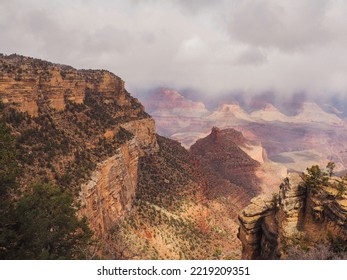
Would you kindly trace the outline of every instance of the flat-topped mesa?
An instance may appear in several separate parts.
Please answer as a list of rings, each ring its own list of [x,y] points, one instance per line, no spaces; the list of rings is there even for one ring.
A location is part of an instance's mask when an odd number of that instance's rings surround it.
[[[39,115],[39,106],[47,106],[58,111],[64,110],[68,101],[79,104],[84,102],[86,91],[93,91],[116,99],[120,106],[124,105],[127,101],[125,96],[124,81],[115,75],[105,70],[77,70],[69,66],[55,64],[41,60],[22,56],[15,55],[5,56],[0,54],[0,97],[3,103],[7,103],[19,110],[33,116]]]

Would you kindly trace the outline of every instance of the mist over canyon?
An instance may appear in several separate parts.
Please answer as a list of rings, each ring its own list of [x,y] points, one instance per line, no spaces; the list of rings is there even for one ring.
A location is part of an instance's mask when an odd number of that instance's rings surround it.
[[[268,100],[255,100],[246,107],[234,102],[221,104],[215,109],[207,108],[204,103],[188,99],[174,90],[161,89],[141,97],[144,106],[126,90],[125,83],[121,78],[106,70],[79,70],[69,66],[14,54],[0,56],[0,162],[0,195],[3,202],[0,209],[0,259],[271,259],[304,258],[306,250],[314,253],[318,244],[323,244],[326,252],[324,258],[345,258],[347,234],[346,177],[334,177],[346,169],[347,131],[345,122],[338,112],[333,113],[312,102],[300,102],[300,106],[289,108],[296,113],[284,113]]]
[[[138,96],[144,104],[146,109],[155,118],[159,133],[177,140],[187,147],[191,145],[198,139],[207,135],[213,126],[224,128],[232,127],[240,131],[251,141],[264,148],[263,157],[283,165],[291,171],[300,172],[308,166],[317,163],[323,165],[330,161],[336,162],[338,171],[346,170],[346,149],[345,145],[347,136],[346,123],[344,117],[345,113],[334,106],[334,102],[328,103],[318,103],[304,95],[297,95],[282,101],[281,105],[277,106],[279,97],[272,94],[255,96],[256,97],[230,95],[228,100],[235,100],[228,103],[222,103],[223,99],[215,98],[214,102],[220,104],[212,109],[205,105],[204,101],[191,100],[178,92],[170,89],[156,89]]]

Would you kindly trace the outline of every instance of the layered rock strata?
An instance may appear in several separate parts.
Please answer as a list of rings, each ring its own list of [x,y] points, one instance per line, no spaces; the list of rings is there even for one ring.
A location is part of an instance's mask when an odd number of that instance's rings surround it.
[[[90,226],[98,236],[104,236],[108,234],[115,221],[131,209],[131,205],[135,194],[137,183],[137,174],[138,162],[141,151],[137,145],[135,140],[131,140],[115,151],[115,155],[109,158],[103,162],[98,164],[97,170],[93,173],[90,181],[81,187],[80,198],[82,207],[80,213],[88,218]]]
[[[285,257],[287,247],[293,244],[302,243],[309,247],[320,243],[324,243],[333,238],[338,238],[347,242],[347,196],[337,198],[335,189],[328,187],[319,188],[317,192],[308,191],[298,174],[290,174],[280,186],[279,194],[275,194],[271,197],[257,197],[252,200],[250,205],[245,208],[239,215],[239,222],[240,224],[238,236],[242,243],[242,259],[279,259]]]
[[[12,129],[12,134],[16,135],[18,147],[22,162],[22,172],[19,185],[23,190],[34,181],[46,181],[73,192],[81,205],[79,215],[87,217],[91,228],[99,237],[107,237],[113,224],[131,208],[138,181],[138,164],[140,157],[158,151],[154,119],[144,112],[143,106],[125,90],[123,81],[115,75],[105,70],[78,70],[68,66],[17,55],[4,56],[0,54],[0,100],[3,104],[0,114]]]
[[[46,103],[53,109],[60,111],[64,110],[67,100],[79,104],[83,103],[85,96],[86,90],[96,91],[105,96],[114,95],[115,91],[119,97],[119,102],[121,106],[126,103],[124,83],[119,77],[107,71],[77,70],[69,66],[54,64],[44,61],[16,55],[6,56],[0,55],[0,96],[4,104],[10,104],[22,112],[26,112],[31,116],[37,116],[39,112],[39,103]]]
[[[116,221],[130,211],[135,194],[138,182],[139,159],[146,154],[155,153],[158,149],[155,133],[154,121],[151,119],[127,122],[121,126],[134,133],[134,138],[122,145],[115,151],[113,156],[98,164],[97,169],[93,172],[92,177],[87,183],[82,185],[79,197],[81,204],[80,214],[88,218],[91,229],[99,236],[106,238],[110,233]]]

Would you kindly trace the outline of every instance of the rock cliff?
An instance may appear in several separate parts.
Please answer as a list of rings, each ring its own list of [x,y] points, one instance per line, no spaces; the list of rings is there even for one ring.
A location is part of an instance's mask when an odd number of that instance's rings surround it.
[[[55,64],[37,59],[16,55],[0,55],[0,99],[3,105],[0,112],[3,119],[11,128],[16,138],[16,144],[22,167],[22,173],[19,179],[20,186],[24,191],[32,182],[39,181],[50,182],[73,193],[81,205],[80,214],[87,217],[91,228],[99,237],[106,238],[112,225],[131,208],[137,185],[138,167],[139,158],[157,151],[156,131],[153,119],[145,113],[142,105],[125,90],[123,81],[115,75],[105,70],[78,70],[66,65]]]
[[[252,200],[250,205],[245,208],[239,215],[239,222],[240,224],[238,236],[242,243],[243,248],[242,255],[242,259],[280,259],[287,258],[288,253],[293,247],[308,251],[319,244],[327,244],[333,240],[341,240],[339,241],[347,245],[347,198],[346,193],[341,196],[337,196],[337,190],[327,184],[313,191],[309,191],[306,185],[298,174],[290,174],[280,186],[279,192],[271,197],[257,197]]]
[[[86,183],[82,185],[80,193],[81,209],[80,213],[88,218],[90,226],[97,235],[106,238],[109,234],[116,221],[130,211],[137,187],[138,179],[139,159],[147,153],[154,153],[157,149],[156,138],[154,133],[155,129],[153,120],[149,119],[147,120],[131,121],[121,126],[134,133],[135,137],[123,144],[114,151],[114,155],[99,163],[90,180]]]
[[[89,90],[98,92],[108,98],[114,94],[118,95],[118,101],[121,106],[127,102],[125,96],[124,81],[115,75],[107,71],[77,70],[69,66],[55,64],[40,60],[22,56],[15,55],[7,56],[0,55],[0,93],[3,103],[12,105],[19,110],[23,112],[27,112],[30,116],[38,116],[39,110],[39,103],[45,103],[55,110],[60,111],[64,110],[66,105],[67,100],[80,104],[84,101],[86,91]]]

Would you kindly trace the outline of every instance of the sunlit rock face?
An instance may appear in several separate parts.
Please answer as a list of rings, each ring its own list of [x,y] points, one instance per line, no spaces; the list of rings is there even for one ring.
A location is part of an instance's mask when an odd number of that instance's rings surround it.
[[[121,126],[134,133],[134,138],[122,145],[118,149],[114,151],[114,156],[108,158],[104,161],[99,163],[90,180],[81,186],[81,190],[79,194],[79,199],[81,202],[81,206],[80,214],[87,217],[93,231],[99,236],[104,238],[108,237],[115,222],[131,210],[132,203],[134,199],[138,182],[139,159],[146,154],[155,153],[158,149],[156,139],[154,120],[148,118],[144,120],[139,120],[128,122]]]
[[[343,242],[347,242],[347,210],[346,206],[347,199],[346,195],[339,197],[336,196],[336,189],[326,186],[322,186],[315,192],[309,192],[298,174],[290,174],[279,187],[278,192],[270,196],[261,196],[254,198],[251,202],[239,215],[239,232],[238,236],[242,243],[242,259],[277,259],[286,258],[286,251],[288,247],[299,243],[307,248],[329,242],[336,237]]]
[[[40,60],[19,56],[14,55],[10,56],[0,56],[0,69],[1,73],[0,80],[0,93],[3,103],[11,104],[16,108],[23,112],[27,112],[30,116],[38,116],[39,103],[46,103],[50,107],[58,111],[64,110],[67,100],[79,104],[83,103],[86,90],[96,91],[106,96],[117,95],[120,105],[123,105],[126,100],[125,96],[124,83],[119,77],[107,71],[77,70],[69,66],[55,64]]]

